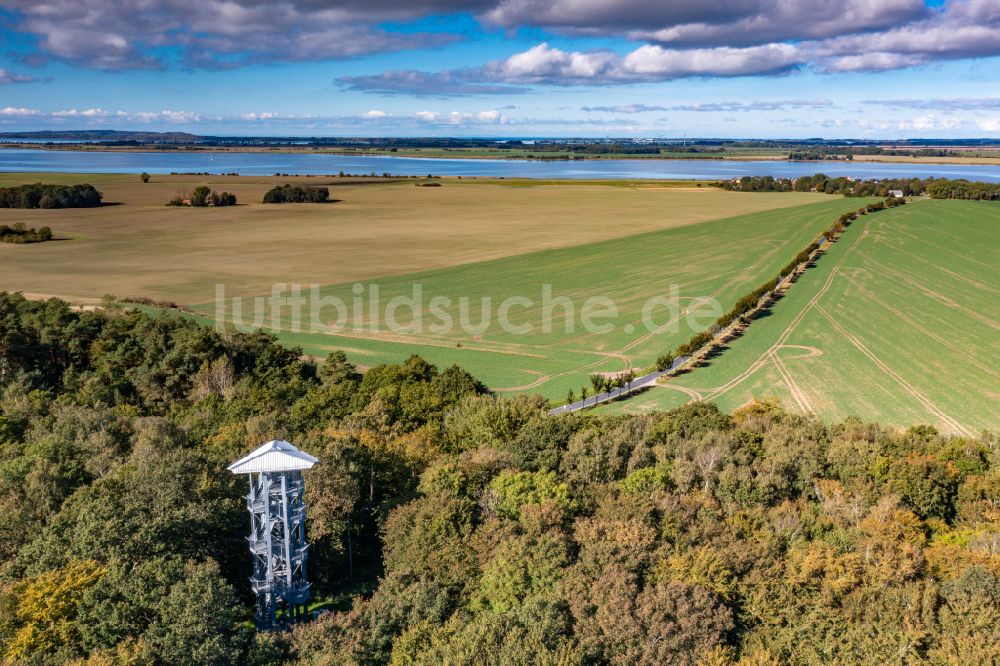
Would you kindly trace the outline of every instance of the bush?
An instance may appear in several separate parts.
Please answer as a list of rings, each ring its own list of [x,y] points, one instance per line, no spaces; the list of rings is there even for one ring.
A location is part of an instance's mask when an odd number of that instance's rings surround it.
[[[34,228],[28,228],[22,223],[15,223],[13,227],[5,225],[0,225],[0,242],[19,244],[24,244],[42,242],[48,241],[53,239],[53,231],[47,226],[42,227],[36,231]]]
[[[236,195],[226,192],[218,193],[205,186],[198,186],[191,195],[178,195],[166,203],[167,206],[180,206],[189,205],[194,207],[223,206],[233,206],[237,204],[237,200]]]

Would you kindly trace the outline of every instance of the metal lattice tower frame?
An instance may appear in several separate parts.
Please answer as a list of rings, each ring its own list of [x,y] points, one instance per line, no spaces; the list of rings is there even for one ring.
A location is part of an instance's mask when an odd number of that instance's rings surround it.
[[[304,486],[303,471],[319,461],[286,442],[272,441],[228,467],[233,473],[248,473],[250,490],[246,498],[248,511],[251,515],[251,529],[248,541],[254,564],[251,586],[257,598],[256,624],[260,630],[267,630],[305,619],[311,586],[307,579],[308,544],[305,539],[306,507],[303,500]]]

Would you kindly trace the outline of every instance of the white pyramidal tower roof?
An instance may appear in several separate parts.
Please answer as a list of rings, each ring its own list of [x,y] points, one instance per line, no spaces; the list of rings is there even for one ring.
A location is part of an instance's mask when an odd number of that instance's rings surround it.
[[[245,474],[267,472],[277,472],[301,470],[309,469],[319,461],[316,457],[301,451],[287,441],[279,440],[273,440],[264,444],[246,456],[231,464],[227,469],[235,474]]]

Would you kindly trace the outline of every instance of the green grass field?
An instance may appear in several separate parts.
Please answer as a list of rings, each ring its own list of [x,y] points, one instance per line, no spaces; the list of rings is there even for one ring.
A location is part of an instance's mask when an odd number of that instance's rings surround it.
[[[240,321],[269,327],[285,342],[301,346],[308,353],[323,357],[333,349],[344,349],[353,360],[365,366],[402,360],[416,352],[438,365],[460,364],[497,391],[539,393],[557,401],[588,383],[588,374],[649,367],[660,353],[671,350],[713,321],[722,311],[711,312],[698,305],[698,298],[712,297],[726,310],[741,296],[769,278],[843,212],[857,208],[863,201],[855,199],[825,198],[808,205],[742,215],[599,242],[541,251],[447,268],[323,286],[320,295],[337,298],[351,310],[356,296],[370,315],[372,284],[378,284],[378,312],[384,313],[390,299],[413,295],[413,285],[421,285],[421,330],[410,333],[390,330],[385,321],[348,317],[347,329],[334,334],[310,332],[308,313],[296,331],[290,306],[281,308],[277,321],[271,319],[270,305],[262,300],[256,307],[252,298],[240,299]],[[588,332],[582,325],[582,307],[588,298],[609,297],[618,312],[605,333]],[[468,297],[467,320],[477,326],[490,311],[485,327],[478,332],[455,325],[445,331],[431,328],[443,321],[429,307],[435,296],[452,299],[441,311],[455,323],[462,321],[461,297]],[[568,332],[565,308],[551,308],[552,330],[543,330],[543,285],[550,285],[553,298],[566,297],[574,304],[573,330]],[[652,296],[670,296],[674,285],[681,310],[670,313],[665,305],[656,309],[652,322],[667,329],[650,331],[643,321],[642,310]],[[509,322],[525,331],[507,332],[497,323],[499,304],[514,296],[532,300],[509,310]],[[204,317],[217,316],[217,303],[207,301],[194,309]],[[411,309],[404,307],[398,323],[412,324]],[[336,310],[329,310],[321,319],[324,324],[338,318]],[[699,320],[689,321],[690,312],[708,313]],[[227,309],[220,318],[231,319]]]
[[[724,351],[705,365],[629,400],[602,409],[612,412],[634,412],[673,407],[693,399],[712,400],[728,411],[754,398],[776,397],[793,410],[836,421],[850,415],[894,425],[931,423],[943,431],[970,434],[1000,426],[1000,204],[953,201],[923,201],[860,219],[772,308]]]

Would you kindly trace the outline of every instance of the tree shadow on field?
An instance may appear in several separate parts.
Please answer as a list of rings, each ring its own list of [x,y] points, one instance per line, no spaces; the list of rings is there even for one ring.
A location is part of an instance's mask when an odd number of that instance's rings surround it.
[[[701,358],[697,364],[697,367],[708,367],[712,365],[712,361],[731,348],[725,343],[721,343],[714,346],[705,354]]]

